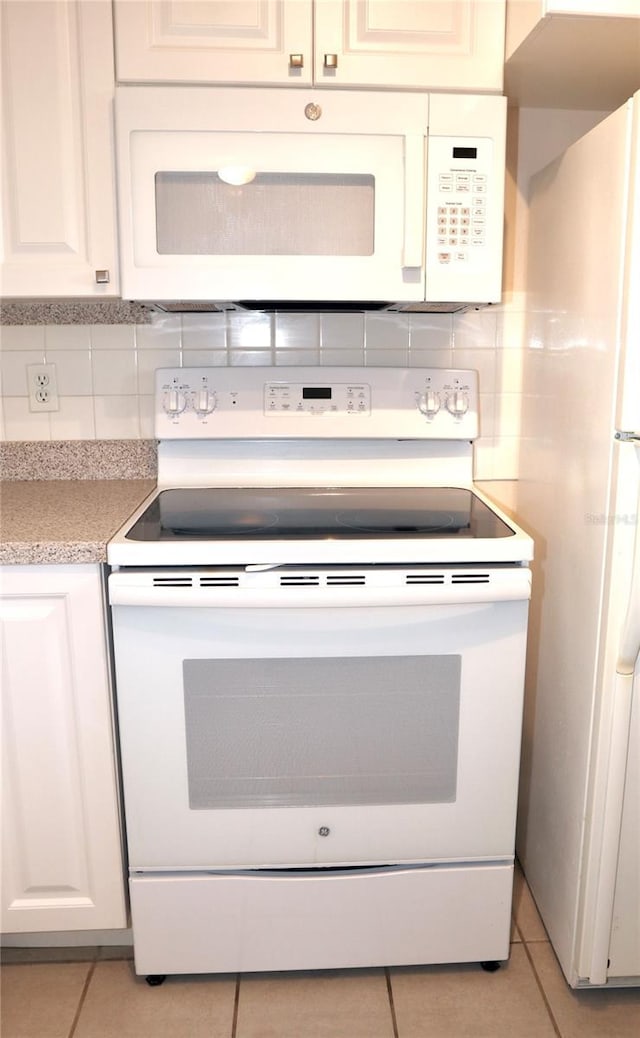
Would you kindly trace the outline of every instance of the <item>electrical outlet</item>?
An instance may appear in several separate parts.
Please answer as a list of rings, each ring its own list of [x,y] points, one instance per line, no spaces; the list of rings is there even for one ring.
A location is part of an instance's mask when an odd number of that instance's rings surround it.
[[[29,409],[33,412],[57,411],[59,407],[55,364],[50,363],[45,364],[35,364],[27,365],[27,374],[29,393]]]

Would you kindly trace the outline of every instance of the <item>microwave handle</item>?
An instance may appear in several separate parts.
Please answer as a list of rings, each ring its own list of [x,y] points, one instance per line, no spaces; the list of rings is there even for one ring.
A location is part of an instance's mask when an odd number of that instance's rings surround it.
[[[421,135],[406,135],[404,139],[404,227],[402,268],[422,268],[423,264],[425,231],[426,227],[425,208],[425,138]]]

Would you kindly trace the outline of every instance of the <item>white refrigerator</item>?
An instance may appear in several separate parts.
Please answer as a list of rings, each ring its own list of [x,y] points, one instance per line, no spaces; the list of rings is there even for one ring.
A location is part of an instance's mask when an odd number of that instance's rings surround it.
[[[640,537],[639,530],[640,444],[640,92],[533,178],[531,186],[527,334],[524,364],[522,450],[518,508],[520,520],[536,542],[528,662],[517,854],[569,985],[640,985],[640,664]]]

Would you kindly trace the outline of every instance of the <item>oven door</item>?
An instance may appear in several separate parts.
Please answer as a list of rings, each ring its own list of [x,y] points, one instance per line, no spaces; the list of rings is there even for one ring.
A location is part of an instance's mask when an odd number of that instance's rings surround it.
[[[142,593],[137,605],[125,572],[110,575],[118,708],[130,866],[131,870],[228,869],[500,860],[512,858],[519,756],[525,646],[530,577],[527,568],[496,569],[497,592],[491,592],[491,573],[453,589],[427,583],[407,588],[408,604],[354,605],[359,595],[347,586],[315,595],[305,587],[285,585],[267,606],[263,597],[196,586],[185,592],[177,570],[146,576],[153,589]]]

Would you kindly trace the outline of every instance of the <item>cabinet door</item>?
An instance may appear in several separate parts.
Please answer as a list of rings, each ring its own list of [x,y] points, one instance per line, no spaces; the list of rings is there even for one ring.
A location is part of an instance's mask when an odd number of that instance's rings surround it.
[[[118,928],[126,926],[123,873],[101,577],[98,565],[60,566],[6,566],[1,569],[0,625],[2,632],[2,932],[26,932]]]
[[[209,2],[195,0],[115,0],[116,69],[118,81],[158,81],[310,85],[312,79],[312,0],[232,0]]]
[[[420,0],[315,0],[315,56],[316,82],[325,86],[382,86],[421,89],[443,89],[457,91],[502,91],[505,12],[504,0],[450,0],[426,3]]]
[[[3,121],[2,162],[3,196],[3,258],[1,291],[4,296],[100,296],[117,294],[115,191],[112,131],[112,109],[114,84],[111,4],[106,0],[6,0],[1,4]],[[109,282],[97,278],[97,272],[108,271]]]

